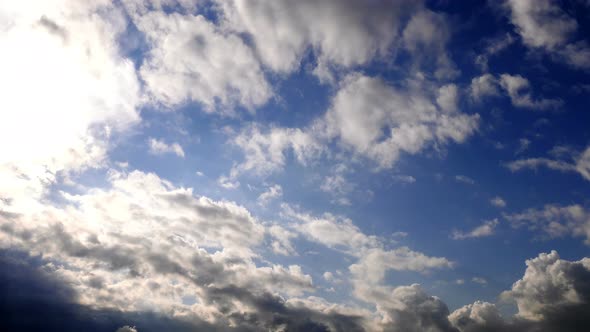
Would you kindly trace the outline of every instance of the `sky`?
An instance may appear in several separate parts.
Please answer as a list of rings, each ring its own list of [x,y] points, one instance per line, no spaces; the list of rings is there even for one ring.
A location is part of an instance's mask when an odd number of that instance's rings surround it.
[[[462,1],[428,0],[22,0],[0,2],[0,271],[0,329],[20,331],[426,331],[433,332],[526,331],[590,331],[590,74],[590,2],[542,0]]]

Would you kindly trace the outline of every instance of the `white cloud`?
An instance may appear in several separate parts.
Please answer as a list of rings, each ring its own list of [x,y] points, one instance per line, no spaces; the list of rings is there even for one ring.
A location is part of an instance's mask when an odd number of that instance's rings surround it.
[[[462,183],[466,184],[473,185],[475,184],[475,180],[467,176],[463,175],[456,175],[455,178],[456,181]]]
[[[320,2],[309,0],[296,1],[282,0],[258,0],[245,2],[233,0],[218,0],[222,8],[224,25],[228,29],[248,34],[252,38],[257,51],[265,64],[276,72],[290,72],[298,68],[306,50],[312,49],[319,63],[348,67],[367,63],[376,57],[383,57],[390,54],[390,49],[398,37],[400,22],[423,6],[420,1],[407,1],[360,3],[356,1],[328,0]]]
[[[137,331],[136,327],[127,326],[123,326],[123,327],[117,329],[116,332],[138,332],[138,329]]]
[[[576,21],[563,12],[556,3],[550,0],[530,1],[532,0],[509,0],[506,4],[511,11],[511,15],[512,23],[515,25],[525,44],[535,47],[546,47],[550,49],[565,44],[572,33],[577,29],[577,25]]]
[[[390,270],[423,272],[435,269],[453,268],[454,263],[443,257],[431,257],[419,252],[413,251],[406,247],[400,247],[392,250],[384,250],[380,248],[372,248],[365,251],[357,263],[351,265],[349,268],[355,279],[364,284],[376,285],[383,281],[386,271]]]
[[[544,167],[563,172],[570,172],[577,173],[585,179],[590,181],[590,147],[587,147],[582,153],[576,154],[568,150],[568,155],[572,155],[573,161],[568,161],[545,158],[531,158],[515,160],[506,164],[506,166],[513,172],[519,171],[525,169],[531,169],[536,170],[540,167]]]
[[[495,198],[490,199],[490,204],[494,206],[499,208],[503,208],[506,207],[507,203],[506,202],[502,197],[498,196],[494,197]]]
[[[485,74],[481,76],[473,78],[469,89],[471,97],[475,102],[481,102],[484,98],[494,96],[500,95],[500,88],[507,94],[510,99],[513,106],[521,108],[525,108],[537,110],[547,110],[559,108],[563,105],[562,99],[540,98],[533,98],[529,80],[519,75],[512,75],[504,73],[497,78],[491,74]]]
[[[290,231],[279,225],[273,225],[267,229],[269,233],[273,239],[271,246],[274,253],[286,256],[291,255],[298,255],[290,240],[298,236],[295,232]]]
[[[283,168],[286,162],[286,152],[292,151],[297,161],[305,166],[311,160],[317,158],[325,148],[312,135],[300,129],[272,127],[266,130],[256,126],[250,126],[233,138],[232,143],[239,147],[243,152],[245,156],[245,160],[231,169],[231,177],[236,177],[242,173],[250,171],[260,175],[267,175]]]
[[[295,219],[297,223],[293,224],[292,228],[305,236],[312,241],[320,243],[330,248],[340,249],[352,255],[357,255],[361,254],[360,250],[369,247],[375,247],[379,245],[378,237],[365,235],[358,227],[353,224],[352,220],[328,214],[318,217],[296,211],[291,207],[287,205],[283,205],[283,216]]]
[[[473,277],[472,280],[472,282],[482,285],[486,285],[488,283],[486,279],[481,277]]]
[[[488,41],[486,46],[482,53],[477,55],[475,59],[475,63],[480,66],[483,71],[488,71],[488,66],[489,58],[501,52],[514,43],[515,39],[512,34],[506,32],[506,34],[497,38],[492,39]]]
[[[470,89],[470,94],[473,100],[477,101],[481,101],[484,97],[493,96],[499,96],[499,88],[498,83],[496,79],[493,75],[489,74],[485,74],[478,77],[473,78],[471,82]]]
[[[442,110],[451,113],[457,111],[458,95],[458,87],[454,84],[449,84],[441,87],[438,92],[438,96],[436,100],[437,103]]]
[[[530,84],[528,80],[519,75],[502,74],[500,77],[499,83],[508,94],[514,106],[518,107],[542,110],[559,108],[563,103],[563,101],[559,99],[550,99],[542,98],[534,100],[530,93]]]
[[[225,176],[221,176],[217,179],[217,183],[222,187],[226,189],[231,190],[239,188],[241,182],[232,180],[232,179]]]
[[[587,294],[582,293],[582,289],[587,289],[590,272],[590,260],[586,258],[573,262],[560,259],[556,251],[546,254],[541,254],[537,257],[526,261],[527,268],[523,277],[514,284],[511,290],[503,293],[503,298],[515,300],[518,308],[518,315],[531,320],[540,320],[551,314],[561,307],[573,304],[588,303]]]
[[[195,196],[190,188],[177,187],[153,174],[134,171],[130,173],[111,171],[109,188],[87,190],[84,194],[74,195],[63,193],[64,206],[45,205],[39,212],[22,210],[9,218],[1,218],[0,245],[4,248],[22,249],[32,253],[43,253],[44,258],[64,262],[55,272],[75,288],[81,304],[131,311],[139,311],[150,308],[207,320],[225,319],[215,306],[211,306],[208,299],[211,291],[225,287],[238,287],[255,293],[266,292],[279,292],[294,297],[313,290],[312,278],[295,265],[285,267],[276,264],[257,266],[254,262],[254,248],[263,243],[266,228],[244,208],[232,202],[212,200],[206,197]],[[106,289],[96,288],[89,285],[91,276],[103,278]],[[199,305],[182,305],[181,297],[189,294],[196,297]],[[227,309],[244,311],[249,309],[243,304],[238,310],[232,303]],[[12,212],[10,205],[5,212]]]
[[[335,141],[345,152],[364,157],[377,163],[380,168],[391,168],[397,161],[401,153],[416,154],[431,146],[442,147],[450,142],[462,143],[477,130],[479,122],[479,114],[470,115],[461,113],[453,106],[456,102],[452,86],[446,86],[441,89],[443,95],[439,95],[439,90],[420,79],[408,83],[407,89],[399,89],[391,86],[381,79],[364,76],[360,74],[351,74],[342,82],[325,115],[316,119],[303,129],[275,127],[264,129],[256,125],[249,126],[232,139],[232,143],[239,147],[245,155],[245,160],[233,167],[230,176],[234,178],[245,172],[252,172],[259,175],[267,175],[283,168],[289,151],[293,152],[295,158],[301,165],[306,165],[322,156],[330,144]],[[343,183],[344,178],[336,174],[327,181]],[[438,96],[444,110],[433,101]]]
[[[393,177],[394,181],[402,183],[406,183],[409,184],[414,183],[416,182],[416,178],[410,175],[394,175]]]
[[[149,149],[150,153],[155,154],[162,154],[171,153],[175,154],[180,157],[184,158],[185,154],[183,148],[179,144],[175,142],[170,144],[165,143],[164,141],[153,138],[149,138]]]
[[[173,13],[167,14],[162,11],[132,11],[131,16],[138,29],[145,35],[150,47],[146,58],[139,71],[150,93],[156,101],[170,107],[193,101],[201,103],[206,111],[218,111],[225,112],[238,105],[251,110],[266,103],[273,93],[253,52],[238,36],[224,32],[202,16],[196,15]]]
[[[579,27],[576,20],[559,7],[559,2],[550,0],[510,0],[505,3],[510,12],[510,18],[516,29],[522,38],[524,44],[534,49],[542,49],[553,57],[572,66],[582,68],[590,68],[590,48],[586,41],[571,41]]]
[[[479,115],[468,115],[457,112],[439,111],[422,90],[399,90],[389,85],[380,79],[355,74],[346,78],[332,101],[332,105],[325,117],[325,130],[318,128],[321,133],[325,133],[332,138],[338,138],[341,143],[352,151],[375,161],[383,168],[390,168],[397,160],[401,152],[415,154],[423,150],[429,144],[444,144],[449,141],[462,142],[477,130]]]
[[[577,204],[563,206],[562,205],[546,205],[541,209],[528,209],[522,212],[513,214],[505,214],[504,218],[513,224],[514,227],[526,227],[531,230],[540,231],[548,236],[554,238],[568,235],[585,237],[585,244],[590,244],[590,212],[582,206]]]
[[[402,33],[403,46],[410,52],[415,65],[425,65],[434,64],[434,76],[440,79],[447,79],[456,77],[459,73],[446,50],[446,45],[450,35],[450,30],[444,15],[433,12],[429,10],[422,10],[413,16]]]
[[[118,47],[118,39],[126,27],[122,15],[114,6],[107,2],[89,2],[61,1],[57,0],[40,3],[24,1],[0,4],[0,47],[3,51],[0,60],[0,90],[3,96],[0,101],[0,141],[4,142],[0,159],[0,196],[7,197],[22,194],[30,198],[41,196],[46,184],[55,182],[58,175],[66,175],[86,169],[104,166],[111,136],[127,129],[139,121],[137,108],[140,103],[140,89],[132,61],[120,55]]]
[[[270,201],[277,198],[281,197],[283,195],[283,191],[281,186],[277,184],[276,184],[267,188],[267,190],[260,194],[257,200],[260,205],[265,205]]]
[[[474,238],[485,237],[493,235],[495,228],[499,223],[497,219],[493,219],[485,222],[481,225],[468,232],[457,231],[457,230],[453,231],[451,238],[455,240],[461,240],[470,238]]]

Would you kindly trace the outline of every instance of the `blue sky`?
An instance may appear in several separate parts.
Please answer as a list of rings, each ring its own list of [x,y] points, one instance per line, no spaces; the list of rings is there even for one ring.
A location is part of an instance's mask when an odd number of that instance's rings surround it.
[[[27,1],[0,5],[1,88],[0,139],[0,243],[5,297],[6,328],[68,330],[87,324],[95,331],[209,330],[336,331],[543,331],[584,329],[587,322],[590,230],[590,116],[586,109],[590,90],[590,4],[586,1],[398,1],[132,0],[88,2],[57,0],[44,2]],[[48,304],[70,320],[68,324],[50,319]],[[38,326],[21,317],[32,314],[41,316]],[[43,297],[25,292],[31,288],[43,291]],[[93,314],[106,318],[89,323]],[[14,296],[12,289],[22,289],[22,296]]]

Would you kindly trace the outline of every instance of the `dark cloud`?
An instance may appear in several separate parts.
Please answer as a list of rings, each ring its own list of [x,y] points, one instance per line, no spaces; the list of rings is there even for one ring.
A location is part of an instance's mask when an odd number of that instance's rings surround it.
[[[235,287],[216,288],[212,287],[206,288],[206,302],[217,305],[227,316],[228,321],[234,322],[236,327],[230,327],[226,324],[213,325],[202,321],[186,321],[170,318],[151,312],[125,312],[114,310],[92,308],[77,303],[77,295],[75,291],[47,270],[47,261],[21,252],[0,250],[0,327],[4,331],[116,331],[124,327],[135,326],[138,332],[160,331],[257,331],[282,327],[286,331],[364,331],[360,324],[360,317],[337,314],[328,314],[304,308],[289,308],[282,298],[268,293],[255,294],[243,288]],[[253,308],[253,313],[241,313],[235,309],[233,304],[236,300]]]
[[[46,261],[21,252],[2,250],[0,256],[0,330],[25,332],[30,331],[57,331],[61,332],[74,331],[115,331],[122,326],[129,325],[137,327],[138,331],[146,332],[171,331],[193,331],[197,330],[218,331],[223,329],[202,322],[192,323],[171,319],[151,312],[125,312],[103,309],[96,309],[78,304],[76,292],[62,281],[52,275],[46,268]]]

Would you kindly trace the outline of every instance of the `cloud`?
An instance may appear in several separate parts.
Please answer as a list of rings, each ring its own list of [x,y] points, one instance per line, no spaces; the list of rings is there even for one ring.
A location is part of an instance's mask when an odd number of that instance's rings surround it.
[[[279,225],[274,224],[268,228],[268,232],[272,238],[272,242],[271,246],[274,253],[287,256],[292,255],[297,255],[296,250],[291,242],[291,239],[296,238],[298,234],[287,229]]]
[[[394,175],[393,177],[394,181],[402,183],[406,183],[409,184],[414,183],[416,182],[416,178],[410,175]]]
[[[456,175],[455,178],[456,181],[462,183],[466,184],[473,185],[475,184],[475,180],[467,176],[463,175]]]
[[[286,73],[291,72],[298,68],[303,57],[308,49],[312,50],[320,63],[345,67],[350,67],[367,63],[377,56],[383,58],[391,54],[391,48],[395,46],[401,24],[408,17],[422,8],[421,1],[401,1],[393,2],[379,1],[362,4],[356,1],[330,0],[320,3],[308,0],[294,2],[286,0],[273,1],[261,0],[246,2],[231,0],[217,0],[222,9],[224,27],[233,31],[246,34],[252,38],[255,47],[263,62],[274,71]]]
[[[0,217],[0,244],[33,252],[42,252],[47,259],[68,263],[55,271],[59,277],[76,286],[79,303],[99,307],[113,307],[119,310],[136,311],[145,308],[162,308],[169,312],[208,321],[230,319],[225,317],[226,312],[208,302],[212,295],[210,288],[223,289],[230,287],[249,290],[256,297],[269,292],[295,296],[314,291],[312,280],[298,265],[283,266],[276,264],[257,266],[254,262],[254,248],[262,244],[267,230],[246,209],[234,203],[195,196],[190,188],[178,188],[153,174],[136,171],[125,173],[111,171],[109,188],[90,190],[86,193],[77,195],[64,194],[65,207],[45,206],[42,211]],[[182,296],[195,296],[198,304],[182,304]],[[237,310],[234,304],[228,304],[227,311]],[[169,283],[170,278],[176,279],[177,283]]]
[[[457,332],[448,319],[449,311],[446,305],[441,299],[427,294],[419,284],[413,284],[409,286],[402,286],[391,289],[375,288],[366,290],[365,298],[369,301],[375,302],[378,310],[382,317],[377,324],[379,330],[392,331],[400,331],[417,332],[422,331],[451,332]]]
[[[126,326],[121,327],[116,330],[116,332],[138,332],[138,331],[135,327],[131,327],[126,325]]]
[[[485,278],[477,277],[473,277],[472,280],[472,282],[482,285],[486,285],[488,283],[486,279]]]
[[[554,109],[560,107],[563,103],[563,101],[559,99],[533,99],[528,91],[530,88],[530,84],[528,80],[519,75],[501,74],[499,82],[500,86],[507,92],[514,106],[518,107],[543,110],[550,109]]]
[[[390,270],[423,272],[434,269],[439,269],[452,268],[455,264],[444,257],[430,257],[419,252],[413,251],[406,247],[400,247],[392,250],[384,250],[380,248],[372,248],[365,250],[358,262],[350,266],[350,270],[353,276],[364,283],[373,284],[377,284],[384,279],[386,271]]]
[[[236,177],[245,172],[250,172],[264,176],[283,169],[290,151],[300,164],[307,165],[323,156],[329,157],[327,151],[337,142],[336,148],[356,156],[360,156],[375,162],[379,168],[392,168],[402,153],[417,154],[432,146],[440,148],[451,142],[462,143],[477,130],[479,122],[479,114],[470,115],[461,113],[453,107],[455,96],[451,96],[456,89],[448,85],[438,89],[421,80],[412,83],[405,89],[397,89],[381,79],[357,74],[350,74],[344,79],[332,100],[330,108],[324,115],[313,120],[306,128],[295,128],[272,127],[264,129],[257,125],[249,126],[232,139],[232,143],[241,149],[245,157],[243,161],[232,168],[230,176]],[[434,100],[438,97],[444,108],[443,110]],[[336,173],[332,180],[342,182]]]
[[[504,218],[510,222],[515,227],[526,227],[531,230],[535,231],[539,231],[551,238],[557,238],[567,236],[579,236],[584,238],[586,244],[590,244],[590,212],[582,206],[577,204],[562,206],[549,204],[540,209],[528,209],[522,212],[513,214],[505,214]]]
[[[458,95],[458,87],[454,84],[449,84],[441,87],[439,90],[437,100],[436,98],[437,103],[442,110],[448,112],[453,112],[457,111]]]
[[[149,145],[150,153],[155,154],[162,154],[171,153],[175,154],[180,157],[184,158],[185,154],[183,148],[179,144],[175,142],[170,144],[168,144],[161,140],[150,138],[149,141]]]
[[[333,99],[332,104],[324,119],[325,132],[332,138],[337,138],[344,147],[377,162],[380,167],[391,168],[402,152],[413,154],[420,152],[430,144],[444,144],[450,141],[461,143],[474,133],[477,128],[479,116],[464,114],[450,110],[440,111],[422,91],[406,90],[399,90],[380,79],[356,74],[348,76]]]
[[[258,199],[259,204],[264,205],[265,205],[270,201],[277,198],[281,197],[283,193],[282,187],[280,185],[276,184],[275,185],[268,187],[266,191],[265,191],[259,195],[257,201]]]
[[[330,248],[340,249],[353,255],[358,255],[359,249],[378,246],[379,242],[375,236],[370,236],[363,233],[350,219],[339,217],[329,214],[318,217],[296,211],[291,207],[287,205],[283,205],[283,213],[285,217],[296,219],[297,223],[291,226],[293,229],[305,236],[312,241],[320,243]]]
[[[505,92],[510,99],[513,106],[521,108],[526,108],[536,110],[545,110],[556,109],[562,106],[564,102],[560,99],[542,98],[533,98],[531,91],[530,82],[525,78],[520,75],[501,74],[498,79],[491,74],[487,73],[481,76],[473,78],[469,89],[471,97],[474,101],[479,102],[488,97],[499,96],[501,90]]]
[[[480,301],[477,301],[471,304],[461,307],[449,315],[449,321],[462,332],[496,331],[510,331],[507,324],[494,304]]]
[[[536,170],[540,167],[544,167],[562,172],[570,172],[577,173],[585,179],[590,181],[590,147],[588,147],[580,154],[573,153],[573,160],[569,161],[545,158],[532,158],[515,160],[506,164],[507,167],[513,172],[519,171],[523,169],[531,169]],[[567,154],[570,154],[569,150]]]
[[[300,129],[273,127],[265,129],[255,125],[248,127],[233,138],[232,143],[241,149],[245,156],[245,160],[231,169],[231,176],[235,177],[244,172],[253,172],[260,175],[267,175],[282,169],[286,162],[286,151],[292,151],[297,161],[304,165],[321,154],[324,148],[313,135]]]
[[[514,283],[511,290],[503,293],[502,297],[516,301],[518,309],[518,315],[524,318],[535,321],[546,319],[561,308],[565,308],[571,305],[587,304],[590,299],[587,291],[589,286],[588,282],[590,275],[590,262],[587,258],[572,262],[561,259],[555,250],[547,254],[542,254],[535,258],[526,261],[527,268],[523,278]]]
[[[485,222],[481,225],[468,232],[457,231],[457,230],[453,231],[451,238],[455,240],[461,240],[470,238],[474,238],[485,237],[493,235],[495,228],[499,223],[497,219],[493,219]]]
[[[503,208],[507,206],[507,204],[505,200],[501,197],[499,196],[497,196],[491,199],[490,200],[490,204],[498,208]]]
[[[140,85],[132,61],[119,53],[118,40],[125,30],[120,13],[115,6],[107,2],[89,2],[68,7],[63,1],[47,1],[42,4],[24,2],[0,5],[0,16],[2,20],[0,47],[4,50],[0,64],[0,89],[4,97],[0,100],[0,108],[4,110],[0,115],[0,141],[12,143],[3,145],[0,160],[0,182],[4,183],[0,191],[0,196],[7,197],[21,195],[33,199],[42,196],[46,183],[56,183],[58,177],[65,177],[89,168],[103,167],[106,163],[106,155],[112,144],[111,136],[123,132],[139,122],[138,108],[141,103]]]
[[[473,78],[471,82],[470,89],[470,94],[472,99],[476,101],[481,101],[484,97],[493,96],[498,96],[500,92],[499,91],[499,87],[496,78],[491,74],[485,74],[478,77]]]
[[[422,10],[414,15],[407,24],[402,33],[402,39],[404,47],[411,55],[415,65],[425,65],[434,64],[433,72],[435,77],[442,79],[448,79],[456,77],[459,73],[446,50],[446,45],[450,36],[450,30],[444,15],[427,10]]]
[[[514,43],[515,39],[512,34],[506,33],[505,35],[492,39],[487,42],[485,47],[482,53],[477,55],[475,59],[475,63],[480,66],[483,71],[488,72],[488,66],[489,58],[499,53],[507,48]]]
[[[168,14],[158,10],[144,12],[130,8],[129,12],[134,23],[145,37],[149,48],[139,72],[155,102],[171,107],[192,101],[202,104],[205,111],[211,112],[216,111],[227,112],[238,105],[252,111],[257,107],[266,103],[271,97],[273,93],[253,52],[238,36],[225,32],[200,15],[173,13]]]
[[[524,44],[530,48],[543,50],[557,60],[564,62],[574,67],[582,68],[586,69],[590,68],[590,61],[588,55],[590,55],[590,48],[585,41],[573,41],[575,34],[578,29],[578,24],[575,19],[567,14],[564,10],[559,7],[559,2],[550,0],[532,1],[534,0],[508,0],[505,5],[509,11],[511,21],[514,26],[521,37]]]

